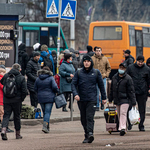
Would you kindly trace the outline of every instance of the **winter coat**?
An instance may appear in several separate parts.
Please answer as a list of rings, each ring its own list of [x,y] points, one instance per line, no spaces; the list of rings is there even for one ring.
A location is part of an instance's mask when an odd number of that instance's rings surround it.
[[[19,50],[18,55],[18,62],[21,66],[21,70],[22,68],[21,73],[23,75],[25,75],[25,73],[28,61],[29,61],[29,57],[27,53],[25,48],[26,48],[24,43],[22,43],[19,47],[18,52]]]
[[[134,87],[132,78],[126,73],[125,73],[123,77],[119,77],[119,73],[116,73],[112,78],[111,87],[110,91],[109,102],[115,101],[114,102],[115,105],[130,104],[133,106],[136,105],[136,101]]]
[[[131,77],[133,81],[135,90],[135,93],[140,95],[147,94],[148,94],[148,91],[150,83],[150,70],[145,64],[141,67],[138,66],[137,63],[135,63],[133,64],[129,66],[128,65],[127,72]]]
[[[24,101],[25,98],[27,94],[27,87],[25,78],[19,71],[15,69],[11,69],[8,73],[4,75],[4,76],[1,80],[1,84],[4,85],[6,84],[6,80],[9,75],[10,74],[11,74],[15,75],[15,79],[17,87],[17,93],[15,97],[11,98],[5,97],[5,94],[3,97],[3,103],[15,103]]]
[[[78,68],[78,63],[77,58],[75,54],[72,54],[72,63],[76,71]]]
[[[69,83],[66,81],[66,77],[70,77],[70,74],[74,74],[75,72],[75,70],[72,64],[73,63],[68,63],[67,61],[63,61],[59,69],[60,79],[60,93],[69,92],[71,92],[71,83]]]
[[[38,101],[40,103],[52,103],[54,102],[54,98],[57,91],[58,92],[59,90],[55,81],[53,77],[53,73],[51,71],[43,70],[42,69],[38,71],[38,76],[39,76],[36,80],[34,85],[34,89],[37,93]]]
[[[132,64],[133,64],[135,59],[134,58],[134,57],[130,55],[127,57],[125,57],[125,62],[127,65],[127,67]]]
[[[51,60],[53,68],[52,73],[53,71],[53,75],[55,75],[55,70],[53,58],[51,54],[51,52],[50,50],[48,54],[46,51],[41,51],[41,56],[39,60],[40,65],[42,61],[43,63],[43,58],[44,56],[45,57],[49,54],[50,54],[49,59]],[[42,57],[42,56],[43,56],[43,57]]]
[[[108,60],[107,57],[106,57],[102,54],[101,56],[97,56],[96,53],[93,57],[92,55],[92,59],[94,63],[94,67],[93,65],[94,68],[99,70],[101,73],[103,79],[109,77],[110,71],[111,73],[111,68]]]
[[[105,91],[103,82],[101,74],[99,70],[98,69],[96,74],[96,69],[93,68],[93,62],[92,60],[91,65],[88,71],[83,67],[81,70],[76,71],[76,72],[71,84],[72,88],[72,91],[74,96],[79,95],[80,99],[80,101],[97,101],[97,83],[100,90],[102,98],[102,100],[105,100],[106,98],[106,93]],[[84,59],[84,56],[83,57]]]
[[[0,105],[3,105],[3,86],[0,82]],[[0,74],[0,81],[3,77],[4,76]]]
[[[37,76],[37,71],[41,69],[41,67],[39,63],[37,62],[32,58],[31,58],[27,65],[26,72],[27,78],[28,76],[27,81],[27,86],[29,91],[34,91],[34,84],[36,80]]]

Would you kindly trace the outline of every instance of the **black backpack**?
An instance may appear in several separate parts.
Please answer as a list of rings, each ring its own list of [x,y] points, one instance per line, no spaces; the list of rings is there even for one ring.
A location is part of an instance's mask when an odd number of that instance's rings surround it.
[[[5,97],[11,98],[16,96],[17,92],[16,78],[14,74],[9,74],[9,75],[6,79],[6,80],[5,84],[3,88],[3,92]]]
[[[40,56],[43,58],[44,66],[48,66],[49,67],[51,71],[53,71],[53,67],[52,62],[50,59],[50,54],[48,54],[48,55],[44,57],[45,56]]]

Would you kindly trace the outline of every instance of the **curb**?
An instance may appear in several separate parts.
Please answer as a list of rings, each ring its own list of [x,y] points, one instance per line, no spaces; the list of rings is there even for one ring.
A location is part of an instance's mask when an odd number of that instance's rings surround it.
[[[39,124],[43,124],[43,118],[41,119],[21,119],[21,125],[32,126],[38,125]],[[71,118],[67,117],[68,118],[58,118],[50,119],[50,123],[55,123],[64,122],[71,121]],[[79,121],[80,119],[80,117],[73,117],[73,121]],[[95,116],[94,119],[100,119],[104,118],[104,116]],[[9,126],[13,126],[14,125],[13,121],[10,121],[9,124]],[[150,116],[150,113],[146,113],[146,116]]]

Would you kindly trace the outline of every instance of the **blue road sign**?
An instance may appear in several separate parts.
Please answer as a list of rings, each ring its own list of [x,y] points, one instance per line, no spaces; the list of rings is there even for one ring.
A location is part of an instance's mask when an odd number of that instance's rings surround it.
[[[76,7],[77,1],[75,0],[62,0],[61,15],[61,19],[75,20],[76,16]]]
[[[59,0],[47,0],[47,7],[46,14],[46,18],[51,18],[60,16],[59,15]]]

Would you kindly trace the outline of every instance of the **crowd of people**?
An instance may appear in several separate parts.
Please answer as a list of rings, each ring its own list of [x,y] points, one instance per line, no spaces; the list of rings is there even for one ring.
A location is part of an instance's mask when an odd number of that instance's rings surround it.
[[[0,89],[1,95],[0,100],[2,100],[0,108],[0,114],[2,125],[2,133],[1,131],[2,140],[7,140],[7,136],[6,134],[11,113],[14,112],[14,122],[16,134],[16,139],[21,139],[22,137],[20,133],[21,126],[20,121],[20,116],[22,103],[29,92],[31,105],[36,109],[39,103],[43,112],[43,126],[42,131],[45,133],[49,133],[49,128],[50,118],[55,96],[57,94],[64,94],[66,101],[70,101],[68,108],[71,109],[71,93],[73,93],[74,98],[77,102],[80,111],[81,121],[84,131],[85,138],[82,143],[92,143],[94,139],[94,119],[95,111],[103,110],[106,102],[106,80],[109,76],[111,71],[111,67],[107,58],[102,54],[102,48],[97,46],[93,48],[88,45],[86,54],[84,54],[82,59],[80,59],[80,52],[71,48],[61,51],[58,60],[56,51],[49,51],[47,45],[41,45],[37,42],[33,47],[33,51],[29,56],[27,53],[25,44],[23,43],[19,45],[18,63],[13,64],[12,68],[8,73],[0,67],[0,74],[1,80]],[[144,64],[145,58],[141,55],[134,59],[130,54],[130,50],[125,50],[124,54],[125,60],[118,67],[118,71],[112,78],[110,93],[107,93],[108,101],[115,104],[118,112],[120,136],[123,136],[127,131],[132,129],[132,125],[130,122],[128,115],[129,110],[137,104],[140,115],[139,131],[145,131],[144,125],[146,104],[148,93],[150,93],[150,58]],[[59,86],[54,77],[56,75],[60,77]],[[62,109],[63,112],[68,112],[67,108],[65,105]],[[59,75],[57,74],[57,67],[59,70]],[[27,82],[26,83],[25,74],[27,78]],[[125,125],[128,120],[128,126]]]

